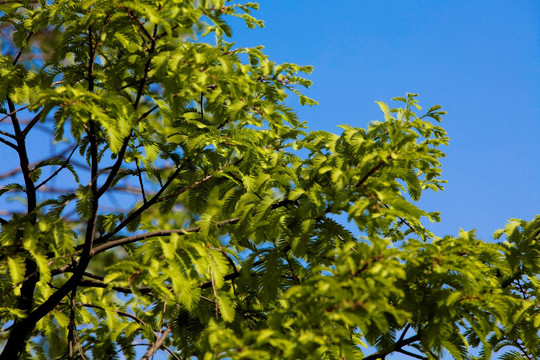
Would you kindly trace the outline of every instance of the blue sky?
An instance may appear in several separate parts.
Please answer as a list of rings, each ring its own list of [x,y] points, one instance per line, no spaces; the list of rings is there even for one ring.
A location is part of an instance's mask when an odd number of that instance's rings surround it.
[[[292,62],[316,67],[310,78],[315,83],[307,93],[321,104],[312,108],[302,108],[294,101],[294,106],[311,129],[338,131],[337,125],[345,123],[365,127],[370,120],[382,119],[375,100],[388,102],[393,97],[411,92],[420,94],[420,104],[427,108],[434,104],[441,104],[448,113],[442,124],[451,139],[443,165],[443,177],[449,181],[444,192],[428,194],[421,200],[421,206],[431,211],[442,211],[442,222],[429,227],[439,235],[456,235],[460,227],[468,230],[476,228],[480,237],[486,240],[510,218],[532,219],[540,210],[540,2],[535,0],[495,1],[402,1],[394,0],[376,1],[268,0],[260,2],[260,9],[255,15],[265,21],[265,29],[248,30],[240,26],[233,26],[233,40],[240,46],[265,45],[266,53],[277,62]]]
[[[437,235],[456,234],[461,227],[467,230],[476,228],[481,238],[490,239],[492,232],[512,217],[531,219],[540,211],[540,0],[409,1],[387,0],[379,1],[261,0],[261,9],[254,15],[266,21],[265,29],[248,30],[235,21],[233,40],[240,46],[266,45],[265,51],[273,60],[315,66],[315,71],[308,77],[315,83],[307,94],[320,102],[319,106],[301,108],[297,102],[291,102],[311,129],[338,131],[337,125],[345,123],[365,127],[369,121],[382,118],[375,100],[388,101],[407,92],[420,93],[419,102],[426,108],[439,103],[448,113],[442,124],[447,130],[451,139],[443,165],[443,177],[448,180],[445,192],[425,195],[420,205],[430,211],[442,211],[442,223],[429,226]],[[6,152],[2,151],[3,161],[7,163]]]

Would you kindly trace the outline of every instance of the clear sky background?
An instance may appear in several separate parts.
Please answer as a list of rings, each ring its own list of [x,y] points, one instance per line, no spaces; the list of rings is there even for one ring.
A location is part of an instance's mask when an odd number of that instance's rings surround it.
[[[315,66],[315,71],[308,77],[315,83],[307,93],[321,104],[312,108],[301,108],[297,101],[291,103],[311,128],[338,132],[337,125],[345,123],[365,128],[370,120],[382,119],[376,100],[389,102],[392,97],[404,96],[406,92],[419,93],[420,104],[426,109],[435,104],[441,104],[448,113],[442,124],[450,136],[450,145],[445,149],[447,156],[443,161],[443,177],[449,181],[444,192],[426,194],[420,203],[424,209],[442,211],[442,222],[429,227],[439,235],[457,235],[460,227],[468,230],[476,228],[480,237],[486,240],[510,218],[531,219],[540,212],[540,0],[417,1],[389,0],[380,1],[260,0],[260,10],[254,15],[265,21],[265,29],[249,30],[235,24],[232,36],[239,46],[264,45],[272,60]]]

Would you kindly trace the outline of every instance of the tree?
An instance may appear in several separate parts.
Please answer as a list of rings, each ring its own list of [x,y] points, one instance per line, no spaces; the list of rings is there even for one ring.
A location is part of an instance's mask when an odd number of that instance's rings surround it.
[[[312,84],[298,74],[310,72],[312,67],[273,63],[260,48],[242,48],[226,41],[232,35],[226,17],[240,17],[249,28],[263,24],[250,14],[257,4],[227,4],[223,1],[40,0],[0,2],[2,42],[0,62],[1,144],[19,160],[16,169],[2,168],[0,199],[19,200],[23,208],[12,204],[0,219],[0,238],[2,359],[26,358],[111,359],[121,356],[134,359],[136,346],[145,346],[145,360],[159,350],[176,359],[384,359],[388,354],[399,353],[421,359],[438,359],[445,350],[458,359],[490,358],[494,351],[502,351],[505,359],[532,359],[540,357],[540,304],[539,295],[540,216],[531,221],[512,220],[494,236],[500,242],[484,242],[465,230],[457,237],[438,238],[422,225],[424,220],[438,221],[438,214],[425,212],[416,205],[424,190],[442,191],[440,158],[449,139],[438,123],[444,113],[437,104],[421,115],[415,93],[393,99],[402,105],[394,108],[379,102],[385,120],[371,123],[367,129],[343,125],[341,134],[309,130],[284,102],[288,95],[296,95],[304,106],[316,104],[297,89]],[[54,153],[43,157],[42,143],[52,144]]]

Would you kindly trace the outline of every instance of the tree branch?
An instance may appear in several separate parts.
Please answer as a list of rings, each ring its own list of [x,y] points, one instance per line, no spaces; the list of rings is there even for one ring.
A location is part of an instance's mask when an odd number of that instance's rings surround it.
[[[144,69],[143,76],[139,85],[139,86],[134,104],[134,109],[137,109],[145,87],[152,58],[152,54],[154,53],[156,46],[156,39],[155,39],[157,32],[158,25],[156,24],[154,27],[154,32],[153,37],[150,37],[151,41],[151,46],[148,52],[149,56],[145,64]]]
[[[142,358],[141,356],[141,360],[149,360],[155,353],[163,344],[166,338],[172,330],[169,328],[167,328],[156,341],[148,350]]]
[[[43,186],[44,185],[53,178],[62,170],[66,167],[70,160],[70,159],[74,153],[78,146],[75,146],[71,152],[68,157],[60,167],[59,169],[58,169],[51,175],[46,179],[36,186],[36,190]]]
[[[405,328],[401,334],[400,338],[399,338],[398,342],[403,341],[404,338],[407,332],[410,328],[411,327],[410,323],[408,323]]]
[[[122,316],[130,318],[134,320],[144,326],[151,328],[151,326],[135,315],[129,313],[121,310],[115,310],[116,313]],[[94,308],[101,310],[105,310],[103,307],[89,303],[80,303],[79,306]]]
[[[359,181],[356,186],[359,187],[361,187],[367,180],[370,177],[383,166],[384,166],[385,162],[385,161],[382,160],[378,163],[363,176]]]
[[[95,236],[95,231],[99,202],[97,183],[99,157],[98,156],[98,143],[97,134],[99,130],[99,125],[90,117],[89,122],[88,134],[90,145],[91,177],[90,185],[92,196],[92,213],[87,223],[84,243],[80,261],[73,275],[81,278],[91,258],[90,254]],[[93,74],[95,54],[96,50],[93,43],[93,34],[92,27],[89,27],[88,34],[89,43],[88,44],[89,50],[88,79],[88,91],[94,92],[94,74]]]
[[[132,135],[132,130],[130,133],[124,140],[121,148],[117,155],[117,160],[113,166],[111,171],[105,182],[101,187],[98,192],[98,198],[102,196],[109,187],[113,181],[117,174],[124,159],[125,153],[129,144],[129,141]],[[156,41],[152,39],[152,44],[149,53],[149,57],[145,64],[143,76],[140,82],[135,101],[133,105],[134,110],[137,110],[145,87],[152,57],[152,53],[155,51]],[[154,30],[154,34],[157,30],[157,24]]]
[[[12,148],[16,151],[18,151],[18,147],[14,144],[0,137],[0,142],[3,143]]]
[[[417,334],[407,339],[403,339],[398,341],[394,344],[394,348],[387,352],[378,352],[370,355],[364,358],[364,360],[370,360],[385,359],[386,356],[396,351],[398,351],[402,349],[402,347],[409,345],[415,342],[420,340],[420,335]]]
[[[143,212],[156,203],[157,203],[160,196],[168,187],[175,179],[182,169],[181,165],[175,171],[167,180],[166,182],[154,196],[147,202],[142,205],[135,211],[118,225],[117,225],[113,231],[107,234],[96,240],[96,243],[105,243],[109,239],[120,231],[132,221],[143,213]]]
[[[25,41],[24,45],[23,45],[14,59],[12,63],[14,65],[16,65],[20,57],[24,51],[30,39],[33,34],[33,32],[29,32]]]
[[[11,138],[15,140],[16,140],[16,136],[12,134],[5,131],[0,130],[0,135],[3,135]]]
[[[0,174],[0,179],[3,179],[8,178],[14,176],[18,173],[22,171],[20,167],[19,168],[15,168],[4,173]],[[51,158],[57,157],[62,157],[66,154],[71,150],[70,147],[68,147],[58,154],[56,155],[51,156]],[[29,167],[32,168],[37,164],[45,160],[50,159],[50,158],[46,158],[39,161],[29,164]],[[88,165],[84,165],[84,169],[88,169]]]
[[[209,269],[211,280],[212,281],[210,281],[214,297],[215,301],[214,303],[215,309],[215,317],[217,321],[219,318],[219,312],[218,295],[217,290],[215,286],[215,283],[212,269],[211,268]]]
[[[27,108],[29,106],[24,106],[20,108],[12,111],[10,109],[10,113],[6,114],[0,121],[1,122],[11,117],[18,112],[23,110]]]
[[[29,132],[33,127],[40,119],[41,115],[42,114],[44,110],[39,111],[35,116],[25,128],[22,133],[25,137],[26,137]]]
[[[131,132],[124,140],[122,146],[119,151],[117,155],[117,160],[111,168],[111,170],[106,180],[102,186],[101,186],[97,192],[97,197],[100,198],[108,189],[112,183],[118,172],[124,160],[124,156],[126,151],[129,144],[129,141],[131,137]]]
[[[172,198],[176,197],[185,192],[192,189],[197,186],[213,178],[213,175],[209,175],[197,181],[196,182],[173,193],[163,197],[156,200],[156,203],[166,201]]]
[[[73,345],[74,341],[75,319],[75,303],[76,289],[75,287],[72,291],[70,299],[71,308],[70,309],[70,320],[68,326],[68,359],[71,360],[73,359]]]
[[[138,163],[138,159],[136,159],[135,162],[137,171],[137,175],[139,180],[140,188],[142,194],[143,200],[144,203],[148,202],[147,201],[145,192],[142,178],[140,168]]]
[[[191,227],[193,228],[180,229],[166,230],[154,231],[146,233],[123,238],[116,240],[106,242],[100,241],[96,241],[96,245],[93,249],[91,255],[94,256],[109,249],[120,246],[155,237],[165,236],[169,236],[173,234],[184,235],[190,233],[196,233],[201,231],[202,227]],[[233,224],[239,221],[239,218],[233,218],[218,222],[216,225],[218,227],[222,227],[229,224]]]
[[[9,96],[5,96],[11,116],[12,123],[17,143],[17,150],[19,157],[20,166],[25,184],[27,199],[27,214],[33,214],[37,203],[35,186],[31,177],[31,173],[25,141],[25,137],[21,130],[17,114],[14,104]],[[28,321],[29,317],[15,321],[4,349],[0,355],[0,360],[14,359],[19,357],[25,346],[27,340],[36,323],[37,322]],[[39,276],[33,276],[34,273],[39,273],[36,263],[29,256],[25,260],[25,279],[28,278],[22,285],[16,308],[26,313],[30,312],[34,304],[34,292]],[[36,214],[30,216],[29,220],[31,224],[36,224]]]
[[[110,285],[104,283],[104,282],[97,280],[90,280],[84,279],[79,282],[78,286],[83,287],[106,288],[110,287],[108,286]],[[133,294],[133,293],[132,289],[126,287],[112,286],[111,288],[115,291],[126,294]],[[151,289],[149,288],[141,288],[137,289],[137,291],[143,294],[148,295],[152,295]]]
[[[90,139],[91,153],[91,162],[92,215],[87,223],[84,245],[80,260],[71,277],[43,303],[30,312],[33,304],[33,293],[38,277],[32,277],[23,284],[18,308],[28,313],[27,317],[15,323],[5,348],[0,356],[0,360],[16,359],[23,350],[29,335],[34,328],[37,322],[55,308],[67,294],[76,288],[83,274],[91,259],[90,254],[94,240],[97,215],[98,200],[96,195],[97,189],[98,153],[95,123],[91,118],[88,133]],[[24,142],[25,140],[20,128],[12,101],[7,97],[10,112],[14,114],[12,120],[16,136],[18,140],[19,154],[21,162],[21,167],[25,181],[28,200],[28,212],[32,213],[36,206],[36,195],[34,185],[30,176],[30,170]],[[89,31],[89,51],[88,78],[88,90],[92,92],[94,88],[94,80],[93,71],[96,49],[92,41],[92,30],[90,26]],[[26,262],[26,275],[31,274],[37,270],[36,264],[27,258]]]
[[[420,356],[422,355],[415,354],[411,352],[402,349],[398,349],[395,351],[409,356],[412,357],[423,360],[428,360],[428,358],[426,357]]]

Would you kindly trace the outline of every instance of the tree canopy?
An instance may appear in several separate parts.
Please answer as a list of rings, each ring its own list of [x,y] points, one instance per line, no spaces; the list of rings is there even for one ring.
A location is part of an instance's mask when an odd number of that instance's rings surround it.
[[[439,213],[422,210],[418,203],[424,191],[443,191],[440,162],[449,139],[439,123],[445,113],[438,104],[423,112],[414,93],[395,98],[391,106],[378,101],[382,116],[365,129],[342,124],[340,132],[310,131],[285,100],[295,96],[303,106],[317,104],[299,90],[310,86],[310,66],[272,62],[261,47],[245,48],[231,42],[232,31],[227,20],[237,16],[250,28],[264,24],[252,15],[257,3],[232,4],[223,0],[84,0],[0,1],[1,54],[0,59],[0,144],[3,158],[17,159],[13,169],[3,160],[0,168],[2,212],[0,218],[0,359],[132,359],[143,352],[146,360],[159,351],[172,359],[379,359],[395,353],[418,359],[440,359],[446,351],[455,359],[526,359],[540,359],[540,216],[529,221],[512,219],[488,242],[476,238],[474,231],[461,231],[458,237],[437,237],[425,223],[439,220]]]

